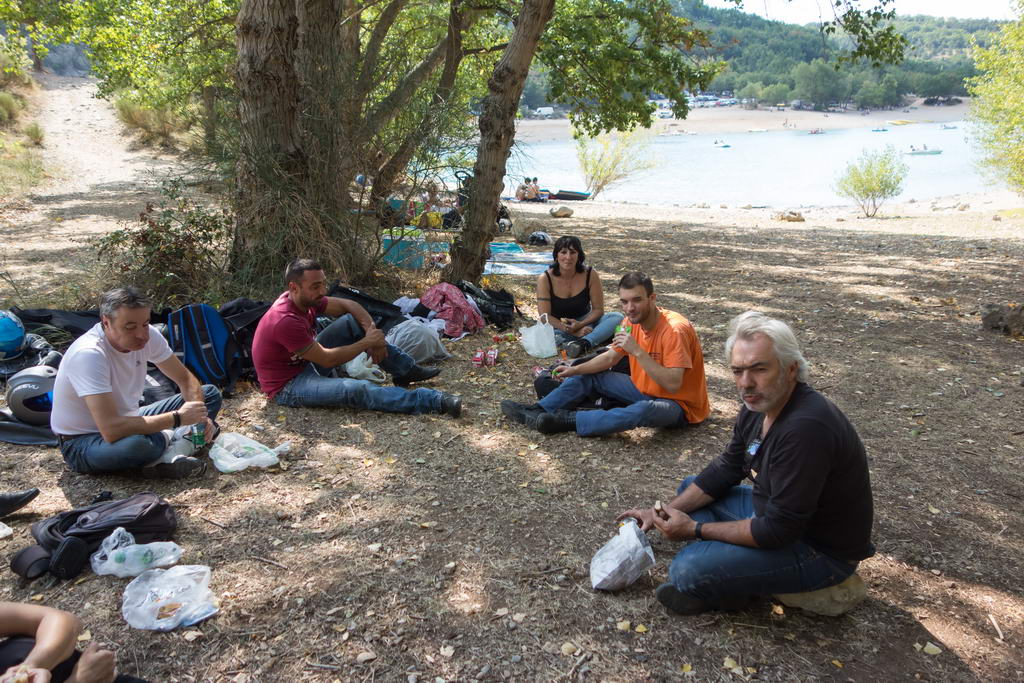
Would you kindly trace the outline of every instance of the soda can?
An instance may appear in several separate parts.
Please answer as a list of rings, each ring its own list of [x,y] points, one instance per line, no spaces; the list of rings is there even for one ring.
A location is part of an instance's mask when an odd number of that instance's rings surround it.
[[[478,349],[472,358],[472,364],[476,367],[480,367],[484,365],[485,361],[485,353],[482,349]]]
[[[536,364],[531,370],[532,376],[535,379],[545,372],[545,368]]]
[[[498,357],[499,352],[496,347],[492,347],[487,350],[485,357],[485,364],[488,366],[492,366],[496,365]]]

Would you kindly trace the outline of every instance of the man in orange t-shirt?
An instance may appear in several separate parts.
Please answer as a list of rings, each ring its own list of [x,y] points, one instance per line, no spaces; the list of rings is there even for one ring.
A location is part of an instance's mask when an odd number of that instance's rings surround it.
[[[544,433],[575,431],[582,436],[596,436],[624,431],[639,426],[663,427],[696,424],[706,419],[710,411],[700,342],[690,322],[680,314],[657,308],[652,280],[642,272],[631,272],[622,277],[619,283],[620,302],[631,329],[617,332],[608,350],[585,363],[573,366],[561,364],[552,373],[563,381],[560,386],[534,405],[502,401],[502,411],[508,418]],[[584,400],[595,394],[627,405],[609,410],[572,410]],[[609,371],[623,355],[629,355],[630,375]]]

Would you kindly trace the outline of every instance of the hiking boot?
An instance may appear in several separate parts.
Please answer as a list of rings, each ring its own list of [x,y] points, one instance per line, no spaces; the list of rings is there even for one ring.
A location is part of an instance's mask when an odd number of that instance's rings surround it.
[[[568,342],[564,347],[567,357],[575,359],[587,354],[594,348],[592,343],[584,338],[577,340]]]
[[[182,479],[194,476],[200,476],[206,471],[206,461],[190,456],[179,456],[169,463],[158,463],[157,465],[141,468],[141,474],[143,478],[152,479]]]
[[[683,615],[694,615],[709,611],[734,611],[742,609],[750,604],[753,600],[753,596],[743,595],[726,597],[718,600],[705,600],[694,597],[680,591],[671,583],[665,582],[656,589],[656,598],[670,611]]]
[[[0,519],[15,512],[23,507],[33,500],[40,492],[38,488],[33,488],[24,491],[6,494],[0,494]]]
[[[449,415],[454,418],[460,417],[462,412],[462,403],[460,397],[452,394],[442,393],[441,398],[441,413]]]
[[[559,410],[549,413],[544,413],[537,418],[535,429],[541,433],[546,434],[552,434],[576,431],[576,411]]]
[[[501,405],[502,412],[510,421],[525,425],[531,429],[536,429],[538,417],[547,414],[537,403],[531,404],[520,403],[509,400],[502,400]]]
[[[424,381],[435,377],[441,373],[441,368],[435,367],[414,365],[410,371],[401,377],[394,377],[393,382],[395,386],[404,388],[408,387],[411,383]]]

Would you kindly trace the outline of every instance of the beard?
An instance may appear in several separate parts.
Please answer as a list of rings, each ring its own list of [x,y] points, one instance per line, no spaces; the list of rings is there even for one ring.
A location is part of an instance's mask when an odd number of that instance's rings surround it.
[[[785,395],[788,387],[785,375],[781,372],[776,380],[762,390],[748,393],[741,389],[738,394],[741,400],[748,409],[753,412],[766,412],[774,407]]]

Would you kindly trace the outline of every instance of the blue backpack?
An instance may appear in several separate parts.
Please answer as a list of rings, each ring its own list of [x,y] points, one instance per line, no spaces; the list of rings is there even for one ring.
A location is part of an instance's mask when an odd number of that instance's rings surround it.
[[[204,384],[213,384],[228,394],[232,391],[241,371],[241,359],[237,340],[218,310],[206,304],[190,304],[170,314],[168,321],[169,340],[173,352],[186,367]]]

